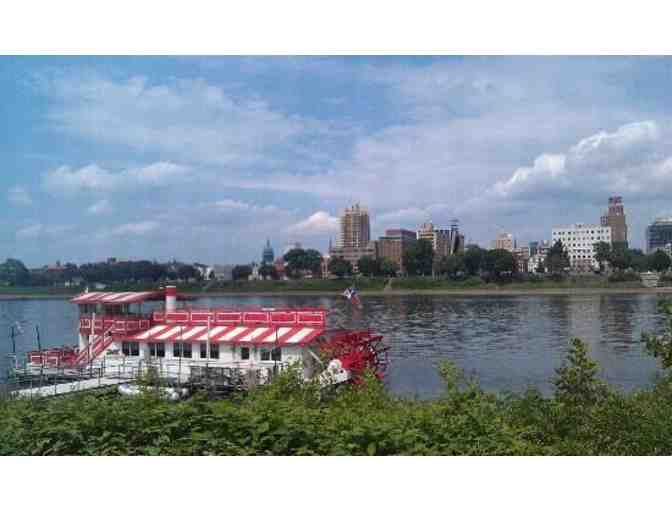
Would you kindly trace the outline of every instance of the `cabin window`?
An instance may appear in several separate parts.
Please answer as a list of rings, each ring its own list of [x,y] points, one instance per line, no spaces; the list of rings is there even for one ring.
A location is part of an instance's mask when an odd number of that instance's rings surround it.
[[[173,356],[177,358],[192,358],[192,347],[190,343],[182,342],[176,342],[173,346]]]
[[[210,359],[219,359],[219,345],[215,344],[210,344]],[[207,343],[200,343],[200,359],[204,359],[208,358],[207,353]]]
[[[162,358],[165,357],[165,344],[162,342],[158,343],[149,343],[149,348],[150,356],[154,357],[158,357]]]
[[[281,348],[276,348],[272,349],[262,348],[261,351],[261,361],[281,361],[282,355]]]
[[[122,353],[127,356],[139,356],[139,342],[122,342]]]
[[[248,347],[242,347],[241,350],[241,359],[244,360],[249,360],[250,358],[250,348]]]

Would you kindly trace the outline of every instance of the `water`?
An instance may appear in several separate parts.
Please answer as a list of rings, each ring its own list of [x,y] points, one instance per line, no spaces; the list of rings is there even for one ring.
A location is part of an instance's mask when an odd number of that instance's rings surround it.
[[[663,322],[656,309],[657,297],[652,295],[606,295],[602,296],[527,296],[505,297],[407,296],[363,297],[363,310],[353,310],[341,296],[319,298],[304,296],[204,298],[193,306],[224,306],[247,305],[280,306],[322,306],[340,311],[330,317],[331,324],[352,327],[370,327],[384,335],[390,346],[391,365],[387,379],[388,388],[396,394],[422,398],[437,395],[442,388],[437,371],[438,362],[452,360],[469,375],[477,379],[485,389],[496,391],[521,391],[532,385],[547,393],[556,368],[562,364],[570,337],[578,336],[588,343],[591,356],[599,362],[602,377],[625,391],[650,386],[657,371],[657,362],[646,354],[639,340],[643,330],[659,330]],[[43,347],[76,343],[77,308],[66,301],[54,300],[28,300],[24,301],[0,301],[0,374],[6,374],[11,343],[8,339],[9,319],[25,321],[24,334],[16,339],[17,351],[21,354],[36,347],[34,325],[39,323]]]

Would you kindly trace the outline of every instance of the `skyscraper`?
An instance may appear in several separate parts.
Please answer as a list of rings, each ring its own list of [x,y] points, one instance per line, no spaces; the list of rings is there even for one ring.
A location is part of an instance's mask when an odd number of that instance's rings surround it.
[[[346,208],[340,218],[340,230],[337,247],[347,249],[359,249],[368,246],[370,239],[370,224],[368,210],[358,204],[356,204],[350,208]]]
[[[661,250],[665,250],[667,244],[672,243],[672,217],[668,218],[659,218],[646,228],[646,247],[647,253],[652,253],[659,249]]]
[[[356,270],[359,259],[365,256],[373,258],[377,258],[377,246],[376,242],[370,240],[370,224],[368,210],[358,204],[344,210],[340,217],[340,230],[336,247],[330,250],[331,257],[340,257],[350,262]]]
[[[621,196],[613,196],[608,199],[608,210],[601,218],[601,226],[606,227],[611,227],[612,243],[615,242],[627,243],[628,239],[627,232],[626,216],[625,215]]]

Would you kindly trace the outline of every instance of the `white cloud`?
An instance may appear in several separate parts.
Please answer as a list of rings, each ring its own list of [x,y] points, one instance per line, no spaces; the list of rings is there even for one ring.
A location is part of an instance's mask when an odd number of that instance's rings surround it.
[[[152,187],[160,187],[183,182],[187,180],[192,172],[191,168],[169,162],[158,162],[147,166],[119,171],[114,171],[102,168],[96,164],[91,164],[78,169],[72,169],[67,166],[62,166],[43,174],[43,185],[46,190],[53,193],[72,194],[83,192],[102,192],[137,191]]]
[[[326,234],[330,233],[337,232],[339,227],[339,218],[332,216],[326,211],[318,211],[306,219],[289,226],[286,231],[293,234],[312,235]]]
[[[109,200],[105,199],[101,199],[90,206],[87,210],[88,213],[97,216],[105,215],[110,213],[113,209],[111,204]]]
[[[40,223],[36,223],[20,229],[16,232],[17,239],[23,240],[34,239],[40,237],[58,238],[73,230],[74,227],[70,225],[44,225]]]
[[[247,164],[265,158],[267,151],[275,147],[285,148],[292,139],[306,133],[315,126],[314,122],[273,110],[267,103],[259,99],[235,98],[222,88],[201,79],[175,80],[162,84],[150,84],[146,77],[136,77],[121,82],[90,76],[78,76],[49,80],[44,87],[46,92],[60,99],[59,106],[52,110],[49,117],[57,129],[72,134],[105,143],[129,147],[141,152],[150,151],[193,162],[224,164]]]
[[[156,231],[159,227],[159,223],[155,221],[142,221],[140,222],[123,224],[113,228],[108,232],[113,236],[136,236],[148,234]]]
[[[33,201],[28,191],[24,188],[20,186],[14,186],[8,190],[7,194],[7,198],[10,204],[18,206],[29,206],[33,204]]]

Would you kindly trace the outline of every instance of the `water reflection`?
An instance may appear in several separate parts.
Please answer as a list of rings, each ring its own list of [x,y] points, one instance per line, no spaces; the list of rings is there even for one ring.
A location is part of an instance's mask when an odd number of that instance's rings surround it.
[[[208,298],[200,300],[195,306],[261,305],[266,306],[324,306],[334,311],[329,318],[330,327],[369,327],[383,334],[390,346],[391,366],[387,381],[390,391],[407,396],[426,397],[436,395],[442,387],[436,368],[441,361],[450,360],[475,377],[489,390],[520,391],[532,385],[546,392],[550,390],[549,381],[564,358],[569,338],[577,335],[588,343],[591,354],[600,364],[603,377],[626,390],[649,385],[656,368],[655,362],[645,354],[639,339],[643,329],[654,329],[663,325],[656,309],[657,297],[649,295],[615,295],[611,296],[527,296],[505,297],[415,296],[391,296],[363,297],[363,310],[353,309],[341,296],[325,297],[305,296]],[[10,319],[26,321],[28,325],[40,324],[44,346],[75,342],[77,310],[67,302],[55,300],[32,300],[28,301],[0,301],[0,374],[5,375],[11,344],[8,338]],[[17,350],[22,353],[35,348],[35,333],[29,326],[23,336],[17,338]]]

